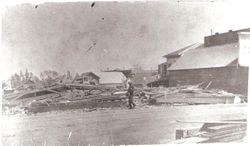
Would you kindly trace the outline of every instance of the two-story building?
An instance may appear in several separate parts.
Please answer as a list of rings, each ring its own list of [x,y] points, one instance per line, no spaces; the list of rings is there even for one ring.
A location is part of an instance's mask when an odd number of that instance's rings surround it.
[[[167,70],[165,70],[168,81],[168,86],[187,85],[192,85],[202,83],[209,88],[222,89],[230,92],[243,94],[247,95],[248,75],[248,67],[243,67],[238,64],[239,48],[239,41],[238,32],[250,32],[250,28],[247,29],[245,29],[234,31],[231,30],[227,32],[221,34],[217,33],[213,35],[204,37],[204,44],[196,46],[190,49],[179,50],[173,53],[180,51],[182,54],[178,56],[178,55],[173,59],[171,61],[171,54],[164,55],[170,59],[165,63],[168,65]]]
[[[169,73],[168,68],[173,64],[186,52],[192,49],[194,49],[201,45],[202,44],[196,43],[180,49],[178,50],[163,56],[166,60],[167,61],[163,63],[158,65],[158,74],[160,75],[159,84],[165,86],[169,86]]]

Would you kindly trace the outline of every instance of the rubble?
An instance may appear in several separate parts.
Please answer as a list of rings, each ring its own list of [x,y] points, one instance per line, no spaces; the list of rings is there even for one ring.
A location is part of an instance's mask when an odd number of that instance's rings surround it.
[[[117,89],[103,86],[91,85],[67,84],[62,84],[51,87],[37,90],[16,93],[6,94],[3,99],[3,111],[5,112],[6,108],[18,111],[18,109],[26,110],[26,112],[43,112],[57,110],[80,109],[88,108],[90,109],[101,108],[118,107],[122,107],[126,108],[127,102],[126,89]],[[164,88],[166,87],[144,88],[137,88],[135,94],[135,102],[140,104],[140,108],[144,106],[160,105],[165,104],[177,105],[196,104],[224,104],[241,103],[246,101],[241,95],[237,95],[221,90],[210,90],[200,88],[201,83],[197,85],[192,85]]]
[[[246,120],[236,120],[238,121],[232,120],[228,120],[230,121],[223,121],[205,122],[202,127],[198,128],[190,129],[191,128],[185,129],[177,129],[176,132],[176,141],[172,142],[175,144],[192,143],[222,143],[236,141],[242,141],[246,136],[247,124]]]
[[[193,85],[195,86],[188,85],[190,86],[184,86],[167,88],[158,90],[158,94],[152,95],[149,102],[152,104],[177,104],[181,103],[192,104],[225,104],[242,103],[245,101],[246,97],[239,95],[231,93],[229,93],[223,90],[214,89],[209,90],[205,89],[203,89],[198,85]]]

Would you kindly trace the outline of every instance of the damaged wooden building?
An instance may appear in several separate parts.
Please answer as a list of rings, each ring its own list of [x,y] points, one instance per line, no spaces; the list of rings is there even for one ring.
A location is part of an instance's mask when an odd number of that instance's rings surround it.
[[[239,39],[238,32],[250,32],[250,28],[233,31],[231,30],[225,33],[217,33],[213,35],[204,37],[204,44],[194,44],[166,55],[164,57],[168,60],[164,63],[159,65],[158,67],[161,78],[164,82],[166,86],[191,85],[202,83],[206,86],[211,89],[222,89],[233,93],[237,93],[247,95],[248,79],[248,68],[240,66],[238,62],[239,50]]]
[[[95,85],[99,85],[99,83],[100,77],[94,73],[92,72],[84,72],[86,73],[82,73],[81,75],[75,77],[73,81],[74,84],[84,84]]]

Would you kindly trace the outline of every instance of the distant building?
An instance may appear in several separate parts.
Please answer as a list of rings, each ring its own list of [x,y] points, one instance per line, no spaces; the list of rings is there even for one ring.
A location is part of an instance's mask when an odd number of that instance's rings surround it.
[[[142,71],[138,71],[133,73],[133,78],[132,76],[131,80],[136,87],[143,87],[148,86],[148,84],[153,82],[159,79],[158,74],[157,76],[157,71],[155,70],[140,70]]]
[[[112,87],[121,88],[125,87],[125,84],[127,83],[125,83],[127,79],[125,75],[121,72],[102,72],[98,74],[100,78],[100,82],[99,80],[100,85],[103,85]]]
[[[204,44],[196,47],[187,51],[181,56],[168,66],[166,72],[168,72],[166,76],[169,80],[168,85],[170,86],[185,85],[192,85],[200,83],[204,83],[204,85],[209,85],[209,88],[223,89],[230,92],[243,94],[247,94],[248,71],[248,67],[242,67],[238,64],[239,46],[238,42],[239,40],[237,33],[245,31],[249,33],[250,28],[236,31],[229,30],[231,31],[221,34],[217,33],[214,35],[204,37]]]
[[[82,74],[74,78],[73,83],[76,84],[85,84],[94,85],[98,85],[99,83],[100,77],[94,73],[92,72],[85,72],[87,73],[82,73]]]

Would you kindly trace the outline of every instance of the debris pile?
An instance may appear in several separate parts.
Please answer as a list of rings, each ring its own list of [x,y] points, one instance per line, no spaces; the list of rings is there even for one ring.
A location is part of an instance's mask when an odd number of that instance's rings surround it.
[[[243,121],[224,121],[209,123],[204,123],[202,127],[197,129],[180,129],[176,130],[176,141],[174,141],[175,144],[192,143],[216,143],[235,142],[242,142],[246,136],[247,125],[246,120],[241,120]]]
[[[234,93],[229,93],[223,90],[213,89],[209,90],[205,89],[203,89],[197,85],[193,86],[189,85],[190,86],[183,86],[177,87],[165,88],[151,89],[154,90],[150,93],[155,93],[150,98],[149,103],[152,104],[229,104],[246,102],[247,98],[241,95],[233,94]]]
[[[121,89],[112,88],[98,85],[90,85],[68,84],[62,84],[51,87],[37,90],[28,91],[19,93],[12,93],[4,95],[3,100],[3,111],[6,112],[6,111],[15,113],[22,110],[22,113],[31,112],[33,113],[50,111],[57,110],[80,109],[108,108],[117,107],[122,107],[127,108],[127,92],[125,88]],[[139,107],[150,105],[156,105],[169,104],[173,105],[180,104],[217,104],[240,103],[246,101],[244,97],[240,95],[236,95],[222,90],[208,90],[200,88],[199,85],[189,86],[170,87],[168,88],[163,87],[151,88],[140,88],[136,89],[135,96],[135,102],[140,105]]]

